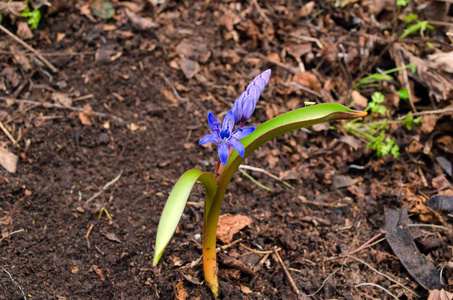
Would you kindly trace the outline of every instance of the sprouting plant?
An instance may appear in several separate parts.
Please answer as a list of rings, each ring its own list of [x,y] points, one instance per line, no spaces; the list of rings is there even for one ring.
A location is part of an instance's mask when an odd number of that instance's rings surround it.
[[[204,185],[206,192],[206,197],[204,209],[202,243],[204,276],[207,284],[215,297],[219,297],[219,284],[217,274],[216,247],[216,231],[221,207],[227,187],[235,172],[244,160],[256,149],[261,145],[272,139],[285,133],[309,126],[333,120],[358,118],[366,115],[366,112],[353,111],[341,105],[332,103],[309,106],[279,116],[264,123],[257,127],[244,127],[247,120],[251,117],[259,98],[270,78],[271,70],[267,70],[255,78],[252,82],[234,103],[232,110],[228,111],[222,122],[209,113],[207,122],[212,132],[201,139],[200,144],[211,143],[217,144],[218,156],[217,163],[214,173],[205,172],[195,169],[190,170],[183,174],[175,185],[168,198],[158,226],[153,263],[156,266],[175,230],[192,189],[196,182],[200,182]]]
[[[388,74],[391,74],[400,71],[404,69],[410,69],[414,74],[415,70],[415,66],[411,64],[408,64],[404,66],[391,69],[372,74],[361,79],[354,84],[354,89],[358,89],[366,87],[378,87],[377,83],[381,81],[386,81],[393,80],[393,77]]]
[[[26,7],[25,10],[22,11],[21,16],[24,17],[28,18],[27,22],[32,30],[37,29],[39,23],[41,19],[41,13],[39,9],[34,9],[30,11],[29,7]]]
[[[406,126],[408,130],[411,130],[414,125],[419,125],[423,122],[421,117],[414,119],[410,111],[406,118],[399,120],[388,120],[387,117],[380,120],[369,123],[360,122],[356,120],[349,121],[343,126],[347,131],[368,142],[367,148],[375,149],[378,157],[382,157],[391,154],[397,159],[399,156],[399,148],[397,144],[395,144],[395,139],[387,136],[385,131],[388,129],[388,125],[393,124],[402,124]],[[365,109],[365,111],[371,111],[372,113],[376,113],[382,116],[386,116],[388,115],[386,107],[381,104],[386,100],[383,94],[379,92],[375,92],[371,97],[371,101]],[[399,90],[398,93],[403,100],[407,95],[407,90]]]
[[[36,29],[41,19],[41,13],[39,9],[35,8],[31,11],[27,3],[31,1],[29,0],[23,0],[21,1],[15,1],[14,4],[19,4],[13,8],[15,9],[10,11],[9,12],[11,14],[15,14],[13,15],[18,16],[20,12],[20,16],[27,18],[27,23],[29,24],[31,29]],[[0,0],[0,2],[11,2],[11,0]],[[0,14],[0,23],[2,22],[2,18],[3,18],[2,14]],[[8,14],[8,8],[6,11]]]
[[[418,20],[418,15],[412,13],[410,14],[403,19],[407,23],[411,23],[415,22],[415,24],[408,24],[405,31],[399,38],[399,40],[400,40],[406,37],[415,32],[420,31],[420,35],[424,38],[424,32],[428,29],[434,29],[434,27],[429,24],[428,21],[422,21]]]

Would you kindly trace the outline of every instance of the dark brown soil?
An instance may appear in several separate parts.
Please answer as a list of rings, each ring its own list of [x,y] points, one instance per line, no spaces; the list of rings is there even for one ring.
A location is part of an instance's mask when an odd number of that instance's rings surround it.
[[[211,299],[211,293],[203,282],[202,265],[188,266],[200,257],[204,191],[196,187],[176,232],[157,268],[152,266],[153,247],[160,215],[172,186],[183,172],[192,168],[213,171],[216,163],[216,147],[199,147],[198,140],[209,131],[205,116],[209,110],[217,115],[225,113],[249,82],[262,71],[271,67],[272,77],[262,96],[251,123],[258,124],[273,116],[304,106],[303,101],[350,103],[347,74],[354,80],[364,71],[375,73],[372,64],[386,70],[395,66],[386,48],[390,43],[369,19],[368,9],[357,4],[337,9],[332,3],[320,1],[308,17],[300,17],[303,1],[258,1],[262,14],[252,1],[167,1],[157,8],[138,0],[131,4],[142,5],[135,14],[155,20],[155,26],[140,31],[124,10],[128,2],[115,1],[116,14],[110,21],[82,15],[84,1],[55,1],[53,10],[49,8],[29,44],[42,53],[59,71],[54,74],[8,35],[0,34],[2,78],[0,120],[18,141],[18,147],[0,130],[0,145],[20,157],[15,174],[0,168],[0,224],[5,237],[1,242],[0,299],[186,299]],[[350,253],[383,231],[385,209],[408,207],[412,221],[449,227],[451,231],[422,227],[417,244],[438,269],[442,268],[447,290],[452,291],[452,218],[427,209],[426,200],[440,192],[451,192],[451,178],[440,166],[435,157],[453,158],[452,151],[437,139],[452,136],[451,117],[444,114],[429,133],[418,128],[409,131],[399,124],[390,128],[400,148],[401,156],[380,158],[361,141],[355,149],[343,139],[349,135],[342,130],[339,122],[330,124],[336,128],[311,128],[287,134],[268,143],[247,159],[246,164],[264,169],[287,180],[296,190],[290,189],[262,173],[250,172],[252,176],[273,190],[265,191],[239,173],[235,175],[225,198],[222,213],[241,214],[252,218],[253,224],[235,235],[234,240],[242,239],[219,253],[219,275],[222,299],[298,299],[276,255],[258,252],[280,248],[279,254],[299,290],[315,299],[392,299],[381,288],[356,285],[372,283],[385,288],[401,299],[416,299],[413,294],[383,276],[388,276],[426,299],[429,294],[406,270],[385,240],[355,253]],[[322,99],[288,85],[298,67],[297,61],[287,53],[289,44],[308,45],[306,41],[290,38],[291,34],[318,38],[325,45],[323,50],[309,42],[312,57],[302,56],[305,67],[320,83]],[[440,102],[430,101],[428,88],[414,81],[419,110],[443,108],[451,104],[451,98]],[[335,51],[352,53],[375,35],[378,39],[367,55],[344,61],[335,59]],[[185,56],[200,65],[197,74],[189,79],[179,68]],[[409,112],[410,104],[388,102],[388,108],[394,118]],[[56,93],[73,100],[69,108],[50,107],[41,103],[54,103]],[[431,146],[429,153],[409,150],[412,141]],[[361,93],[368,97],[376,90],[393,90],[392,83]],[[92,201],[86,202],[121,173],[120,178]],[[441,51],[452,51],[446,39],[441,39]],[[15,26],[6,18],[2,25],[15,32]],[[439,176],[444,176],[446,186],[439,186]],[[13,96],[19,101],[13,103],[3,100]],[[425,57],[426,49],[420,46],[420,57]],[[358,25],[354,18],[367,21]],[[34,105],[20,100],[34,100]]]

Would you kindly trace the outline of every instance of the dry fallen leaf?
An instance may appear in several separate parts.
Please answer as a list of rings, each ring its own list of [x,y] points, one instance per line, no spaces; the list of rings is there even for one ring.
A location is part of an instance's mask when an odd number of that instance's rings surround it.
[[[156,28],[160,25],[159,24],[155,22],[150,18],[146,17],[142,17],[136,14],[130,10],[126,8],[124,9],[125,13],[129,20],[133,28],[139,31],[144,31]]]
[[[18,156],[1,147],[0,148],[0,165],[7,170],[7,171],[11,173],[15,173],[17,168]]]
[[[13,20],[14,18],[15,17],[20,17],[22,11],[25,10],[28,5],[28,3],[27,2],[17,1],[8,1],[6,2],[0,2],[0,13],[4,15],[9,15]]]
[[[17,22],[17,34],[22,40],[32,39],[34,36],[28,24],[25,22],[19,21],[21,22]]]
[[[429,294],[428,300],[453,300],[453,293],[448,292],[443,289],[439,290],[431,290]]]
[[[196,75],[198,72],[200,68],[198,63],[195,61],[188,59],[182,59],[180,63],[180,67],[184,74],[187,79],[189,79]]]
[[[234,234],[238,232],[245,227],[252,224],[253,220],[246,216],[242,215],[236,215],[226,214],[219,217],[218,225],[217,230],[217,238],[224,243],[230,243],[232,239]]]
[[[314,1],[310,1],[303,6],[302,7],[299,11],[300,16],[304,18],[305,17],[309,16],[312,12],[314,8],[315,4],[315,2]]]
[[[362,109],[364,109],[368,104],[368,99],[360,94],[358,91],[354,90],[352,93],[352,98],[354,105],[359,107]]]
[[[105,277],[102,270],[95,265],[93,265],[90,270],[90,271],[94,271],[99,277],[101,281],[105,281]]]
[[[79,272],[79,268],[76,266],[75,266],[71,268],[71,273],[74,274],[78,273]]]
[[[108,232],[106,233],[102,233],[105,237],[111,241],[112,241],[116,242],[121,243],[121,242],[118,238],[115,233],[112,233]]]
[[[183,282],[182,281],[178,281],[175,285],[175,298],[178,300],[184,300],[188,298],[189,296],[187,292],[185,290],[183,286]]]
[[[321,84],[318,79],[313,73],[306,71],[302,72],[300,72],[294,75],[293,80],[293,82],[297,83],[307,88],[315,91],[319,93],[321,90]]]
[[[55,102],[69,108],[72,106],[72,100],[67,94],[58,92],[54,92],[51,96],[51,99]]]

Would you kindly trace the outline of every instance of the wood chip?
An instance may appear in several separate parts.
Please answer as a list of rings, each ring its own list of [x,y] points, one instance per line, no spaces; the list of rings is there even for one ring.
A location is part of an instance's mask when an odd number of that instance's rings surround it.
[[[4,168],[9,172],[11,173],[15,173],[17,169],[18,156],[1,147],[0,148],[0,165]]]

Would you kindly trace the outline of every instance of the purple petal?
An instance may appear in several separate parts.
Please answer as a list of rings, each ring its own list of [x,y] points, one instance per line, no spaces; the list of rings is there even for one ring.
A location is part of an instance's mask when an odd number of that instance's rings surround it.
[[[266,82],[261,77],[257,77],[254,81],[253,83],[259,88],[260,92],[260,95],[263,91],[265,86],[266,86]]]
[[[227,144],[220,143],[218,146],[218,152],[220,160],[222,164],[222,165],[226,165],[227,162],[229,157],[229,148]]]
[[[244,100],[243,109],[242,107],[243,114],[242,118],[245,120],[248,120],[251,116],[253,113],[255,109],[255,102],[253,97],[251,96],[247,96]]]
[[[199,145],[202,145],[208,143],[219,143],[220,141],[219,137],[215,134],[207,134],[200,140]]]
[[[265,82],[265,84],[266,86],[269,81],[271,73],[271,69],[269,69],[265,71],[260,75],[259,75]]]
[[[214,133],[220,130],[220,128],[221,122],[216,119],[214,115],[210,112],[208,114],[208,123],[211,130]]]
[[[234,103],[232,109],[235,121],[235,123],[239,122],[241,120],[242,116],[242,97],[239,97]]]
[[[235,122],[235,120],[234,116],[233,111],[229,110],[224,118],[223,122],[222,131],[227,130],[228,130],[230,134],[233,130]]]
[[[252,133],[255,129],[255,127],[243,127],[238,129],[233,133],[233,137],[239,140],[247,136]]]
[[[259,98],[261,93],[259,87],[254,84],[252,84],[247,88],[247,92],[249,96],[251,96],[254,100],[255,104],[257,102]]]
[[[230,138],[232,139],[228,140],[227,144],[237,151],[242,158],[244,155],[245,150],[244,147],[241,142],[234,138]]]

